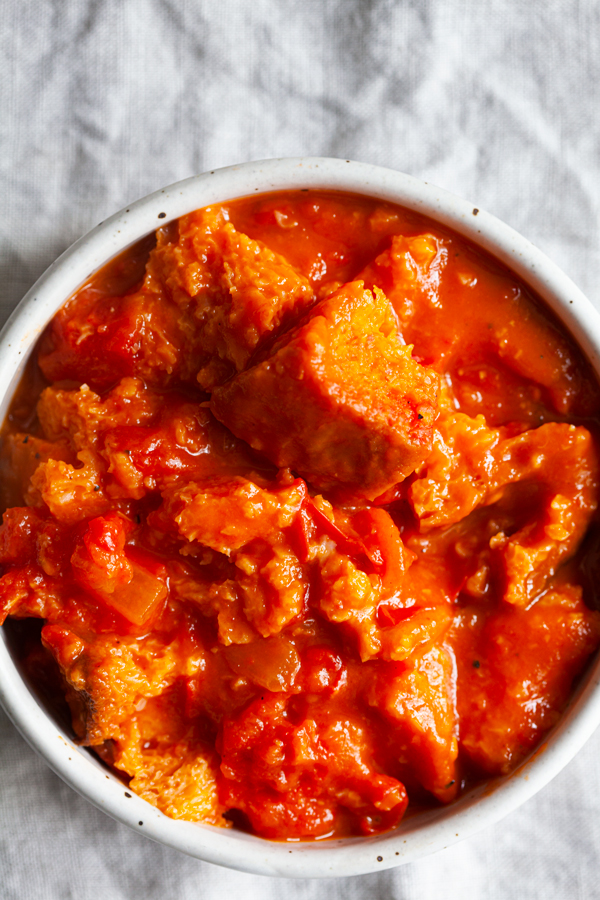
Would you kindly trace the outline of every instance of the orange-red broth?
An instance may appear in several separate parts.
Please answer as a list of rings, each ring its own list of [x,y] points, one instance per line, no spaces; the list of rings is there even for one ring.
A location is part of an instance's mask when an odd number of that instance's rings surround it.
[[[355,278],[382,289],[394,307],[397,325],[417,361],[442,376],[431,450],[411,475],[373,501],[354,497],[348,489],[323,493],[241,441],[212,417],[189,360],[170,359],[157,336],[173,327],[182,303],[172,276],[183,255],[145,270],[155,239],[147,239],[108,264],[71,299],[49,328],[13,404],[3,431],[3,508],[8,508],[0,534],[0,614],[42,619],[41,641],[27,642],[28,667],[44,680],[58,667],[77,736],[126,777],[136,792],[171,816],[242,827],[268,838],[291,839],[374,833],[394,827],[410,805],[452,801],[468,779],[511,772],[559,719],[575,680],[600,641],[600,616],[595,610],[598,388],[588,365],[559,324],[511,273],[461,238],[413,212],[359,196],[307,190],[237,200],[223,207],[236,230],[280,255],[303,277],[305,308]],[[248,499],[248,484],[254,485],[262,537],[222,537]],[[264,271],[280,265],[248,242],[234,252],[256,252]],[[162,229],[159,245],[178,246],[177,223]],[[272,524],[283,508],[289,511],[283,529]]]

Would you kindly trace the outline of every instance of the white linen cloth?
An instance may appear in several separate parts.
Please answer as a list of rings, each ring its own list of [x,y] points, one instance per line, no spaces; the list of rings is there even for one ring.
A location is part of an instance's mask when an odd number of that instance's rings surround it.
[[[228,164],[274,156],[325,155],[356,159],[399,169],[460,194],[503,219],[547,252],[600,307],[600,6],[593,0],[438,0],[34,0],[1,0],[0,181],[0,311],[2,320],[51,261],[77,237],[132,200],[189,175]],[[333,881],[272,879],[231,872],[189,858],[151,842],[98,812],[51,773],[0,712],[0,900],[150,900],[243,897],[263,900],[373,897],[377,900],[513,900],[570,900],[600,898],[600,732],[548,788],[495,827],[422,861],[373,875]]]

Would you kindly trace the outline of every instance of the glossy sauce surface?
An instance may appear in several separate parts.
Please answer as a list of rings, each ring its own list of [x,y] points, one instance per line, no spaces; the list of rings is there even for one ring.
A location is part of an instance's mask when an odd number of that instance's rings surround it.
[[[511,273],[466,241],[413,212],[363,197],[307,190],[247,198],[186,216],[113,261],[66,303],[42,338],[36,359],[15,399],[3,431],[0,617],[42,618],[41,647],[28,645],[30,668],[38,673],[57,663],[77,737],[128,778],[132,789],[172,817],[243,827],[270,839],[313,839],[346,834],[371,834],[395,827],[410,806],[451,802],[468,780],[511,772],[560,717],[577,677],[600,642],[600,615],[596,610],[599,391],[590,368],[563,329]]]

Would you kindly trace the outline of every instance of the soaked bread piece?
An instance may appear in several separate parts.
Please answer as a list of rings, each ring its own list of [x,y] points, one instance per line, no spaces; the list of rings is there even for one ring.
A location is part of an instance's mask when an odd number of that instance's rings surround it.
[[[211,409],[220,421],[278,465],[291,468],[321,491],[336,491],[372,499],[408,476],[429,453],[437,405],[438,375],[413,359],[410,348],[403,345],[397,331],[395,317],[383,293],[366,291],[361,282],[352,282],[318,304],[303,323],[286,335],[267,358],[213,392]]]

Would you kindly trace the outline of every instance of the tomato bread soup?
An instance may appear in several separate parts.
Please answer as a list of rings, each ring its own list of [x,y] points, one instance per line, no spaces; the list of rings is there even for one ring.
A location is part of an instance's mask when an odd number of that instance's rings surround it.
[[[514,275],[461,237],[410,211],[362,196],[310,190],[251,197],[200,210],[171,223],[111,262],[69,299],[50,324],[11,408],[3,433],[0,618],[41,619],[41,639],[24,642],[25,666],[45,677],[53,667],[78,739],[127,780],[132,790],[171,817],[249,830],[264,838],[294,840],[377,833],[396,827],[409,807],[450,803],[470,781],[514,771],[561,716],[576,680],[600,641],[594,582],[599,475],[597,443],[600,394],[589,366],[564,330]]]

